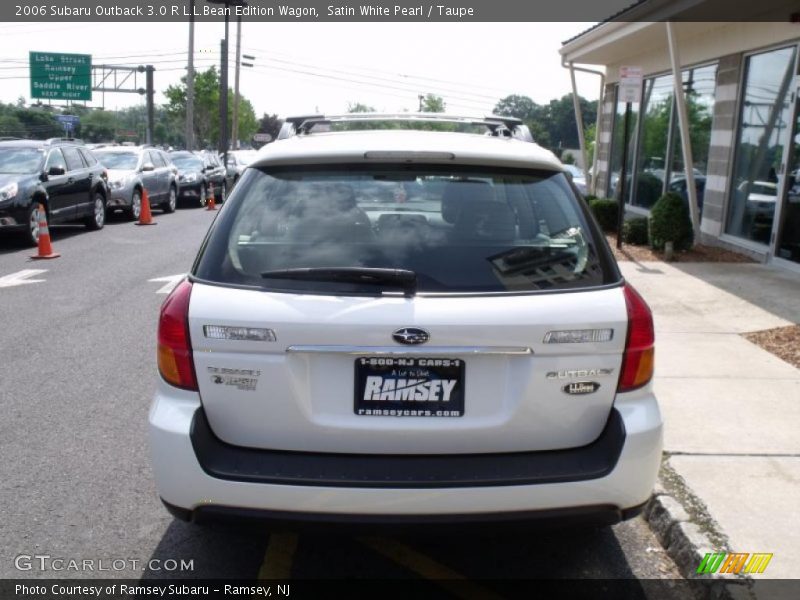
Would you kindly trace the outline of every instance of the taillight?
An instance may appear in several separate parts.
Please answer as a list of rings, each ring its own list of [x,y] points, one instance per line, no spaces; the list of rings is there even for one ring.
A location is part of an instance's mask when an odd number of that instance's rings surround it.
[[[191,282],[184,280],[168,296],[161,308],[158,331],[158,365],[161,376],[170,384],[184,389],[197,391],[198,388],[192,358],[192,354],[188,323],[188,315],[190,298],[192,286]]]
[[[617,392],[626,392],[642,387],[651,380],[654,370],[654,330],[652,314],[646,302],[633,287],[626,283],[623,289],[628,317],[628,330],[620,377]]]

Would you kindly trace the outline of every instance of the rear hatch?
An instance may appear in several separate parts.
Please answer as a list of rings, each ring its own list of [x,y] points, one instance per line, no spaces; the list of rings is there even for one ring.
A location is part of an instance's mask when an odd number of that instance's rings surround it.
[[[189,327],[200,396],[212,429],[220,439],[238,446],[316,452],[408,454],[510,452],[578,447],[591,442],[602,432],[613,404],[626,339],[627,311],[618,272],[561,172],[430,166],[347,166],[279,170],[249,169],[211,232],[195,270],[189,313]],[[374,271],[412,273],[413,286],[387,278],[372,276]],[[353,278],[350,270],[370,276]]]

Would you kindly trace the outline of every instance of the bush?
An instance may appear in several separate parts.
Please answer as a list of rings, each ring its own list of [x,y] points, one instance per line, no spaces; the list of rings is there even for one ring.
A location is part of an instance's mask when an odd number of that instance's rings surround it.
[[[652,208],[650,218],[650,243],[654,249],[663,250],[665,242],[672,241],[676,251],[690,249],[693,243],[693,231],[687,203],[682,197],[674,193],[670,192],[661,197]]]
[[[600,226],[604,232],[615,232],[617,229],[618,213],[618,204],[616,200],[610,199],[594,199],[589,201],[589,205]]]
[[[636,217],[626,221],[623,226],[623,241],[626,243],[636,245],[647,245],[649,241],[648,234],[648,219],[645,217]]]

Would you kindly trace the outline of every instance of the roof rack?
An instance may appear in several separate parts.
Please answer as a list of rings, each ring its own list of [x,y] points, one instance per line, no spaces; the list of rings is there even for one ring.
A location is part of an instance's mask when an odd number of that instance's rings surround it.
[[[46,143],[53,145],[71,143],[75,144],[84,145],[84,141],[78,138],[62,137],[56,137],[52,138],[46,139]]]
[[[511,137],[530,142],[534,141],[529,128],[519,118],[495,115],[480,117],[457,116],[440,113],[351,113],[344,115],[304,115],[287,117],[284,122],[278,135],[277,140],[284,139],[298,135],[306,135],[311,134],[314,127],[320,125],[328,125],[342,123],[361,123],[393,121],[404,122],[434,122],[481,126],[485,126],[488,130],[487,134],[498,137]]]
[[[9,141],[22,140],[26,138],[22,138],[15,136],[0,136],[0,141]]]

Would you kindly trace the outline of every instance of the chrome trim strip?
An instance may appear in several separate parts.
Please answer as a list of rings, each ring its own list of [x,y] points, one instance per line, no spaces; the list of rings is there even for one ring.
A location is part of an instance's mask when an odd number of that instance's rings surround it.
[[[480,355],[531,355],[534,351],[529,347],[477,346],[421,346],[411,347],[377,346],[329,345],[294,345],[286,348],[286,353],[329,354],[375,355],[455,356],[467,354]]]

